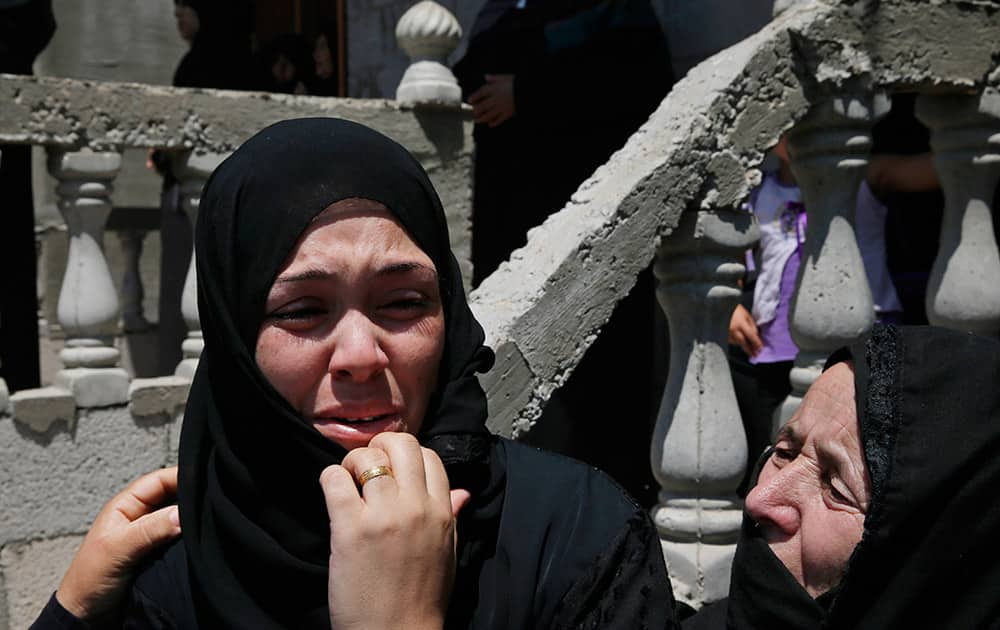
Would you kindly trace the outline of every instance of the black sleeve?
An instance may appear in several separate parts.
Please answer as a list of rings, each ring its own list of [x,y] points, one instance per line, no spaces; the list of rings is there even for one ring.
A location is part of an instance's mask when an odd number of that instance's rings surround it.
[[[32,624],[28,630],[88,630],[90,626],[77,618],[65,609],[58,601],[54,592],[39,616]]]
[[[593,563],[591,569],[576,579],[556,610],[554,628],[623,629],[645,630],[678,629],[679,625],[674,614],[674,600],[658,537],[649,516],[639,510],[627,523],[623,531]]]

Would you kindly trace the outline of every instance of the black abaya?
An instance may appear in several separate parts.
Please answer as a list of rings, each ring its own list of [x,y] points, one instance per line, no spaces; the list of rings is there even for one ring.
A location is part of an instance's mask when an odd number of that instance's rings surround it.
[[[877,326],[865,341],[834,356],[834,360],[854,359],[857,410],[864,458],[873,490],[861,540],[855,548],[840,584],[814,601],[775,557],[750,520],[746,518],[734,561],[730,597],[686,621],[684,628],[829,628],[833,629],[1000,628],[1000,509],[994,499],[1000,476],[1000,344],[992,339],[931,327]]]

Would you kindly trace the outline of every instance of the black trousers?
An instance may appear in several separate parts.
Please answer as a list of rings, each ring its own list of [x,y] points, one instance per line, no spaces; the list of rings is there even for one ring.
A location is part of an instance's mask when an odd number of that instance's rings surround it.
[[[749,478],[753,468],[761,453],[770,445],[771,439],[772,418],[775,411],[791,391],[789,375],[794,361],[785,361],[773,363],[751,364],[747,356],[739,347],[730,346],[730,366],[737,400],[748,442],[748,467],[738,491],[741,497],[745,496],[748,490]]]

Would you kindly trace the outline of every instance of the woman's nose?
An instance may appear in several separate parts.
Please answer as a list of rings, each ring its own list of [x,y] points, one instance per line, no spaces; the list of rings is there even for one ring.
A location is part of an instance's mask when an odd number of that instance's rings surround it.
[[[380,344],[376,326],[363,314],[356,312],[348,312],[337,324],[333,332],[333,346],[328,367],[329,371],[335,380],[348,380],[356,382],[363,382],[382,372],[388,365],[388,358]]]
[[[800,499],[794,481],[793,475],[783,474],[783,470],[767,475],[763,470],[756,486],[747,494],[745,501],[745,509],[754,521],[763,526],[771,525],[785,535],[791,536],[797,532],[801,524]]]

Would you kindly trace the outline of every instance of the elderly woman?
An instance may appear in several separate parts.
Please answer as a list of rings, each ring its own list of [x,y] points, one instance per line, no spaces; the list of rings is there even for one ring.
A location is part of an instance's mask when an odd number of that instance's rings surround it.
[[[809,391],[797,413],[780,432],[772,449],[761,462],[756,485],[746,498],[747,515],[734,562],[729,598],[709,607],[685,622],[684,628],[993,628],[1000,624],[1000,511],[995,502],[1000,475],[1000,345],[994,340],[936,328],[899,328],[877,326],[864,343],[833,355],[831,365]]]
[[[608,478],[589,467],[490,435],[485,429],[486,399],[475,375],[490,368],[494,357],[468,307],[440,201],[420,165],[401,146],[361,125],[333,119],[283,121],[256,134],[215,171],[204,191],[196,239],[200,311],[205,347],[187,405],[179,448],[179,540],[143,566],[119,609],[127,628],[476,628],[665,627],[672,623],[672,598],[655,531],[647,515]],[[115,544],[128,536],[112,533],[101,546],[89,535],[57,596],[50,601],[38,628],[105,612],[133,571],[142,545]],[[169,509],[148,515],[158,541],[178,534]],[[170,472],[143,481],[160,501],[171,493]],[[93,568],[94,549],[128,549],[124,559]],[[115,532],[136,530],[146,510],[134,510]]]

